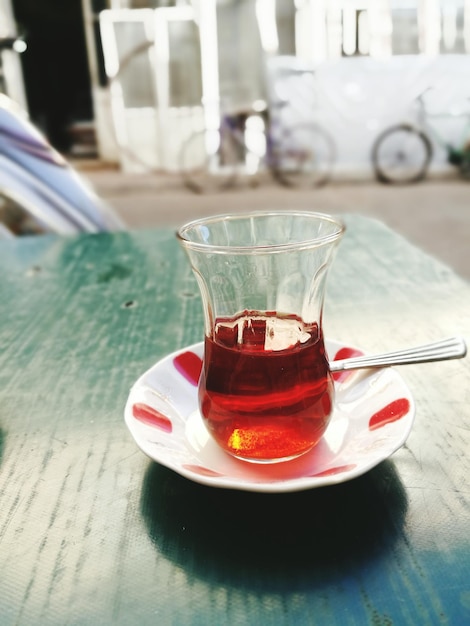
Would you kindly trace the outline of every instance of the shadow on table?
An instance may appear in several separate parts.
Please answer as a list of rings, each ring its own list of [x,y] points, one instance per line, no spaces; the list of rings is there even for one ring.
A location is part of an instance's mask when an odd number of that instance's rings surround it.
[[[141,508],[150,538],[160,553],[187,571],[188,575],[243,587],[264,585],[276,588],[280,584],[298,588],[317,581],[323,585],[330,579],[338,581],[338,571],[342,576],[373,561],[380,560],[380,555],[391,550],[402,529],[407,509],[406,493],[391,461],[386,461],[366,474],[343,484],[295,493],[267,494],[227,490],[207,487],[192,482],[155,463],[151,464],[144,479]]]

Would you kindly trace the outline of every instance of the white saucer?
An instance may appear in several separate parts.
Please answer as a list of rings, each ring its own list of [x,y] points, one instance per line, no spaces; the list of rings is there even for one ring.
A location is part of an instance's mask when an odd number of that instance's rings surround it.
[[[218,447],[206,430],[197,406],[197,382],[202,362],[203,344],[199,343],[166,356],[139,378],[132,388],[125,409],[125,421],[138,446],[152,459],[193,481],[210,486],[261,492],[285,492],[303,490],[347,481],[366,472],[387,458],[405,443],[412,427],[415,411],[412,395],[400,376],[392,369],[366,370],[336,375],[336,398],[334,411],[328,428],[322,439],[312,451],[292,461],[265,465],[249,463],[234,458]],[[346,357],[360,352],[330,339],[325,345],[330,359]]]

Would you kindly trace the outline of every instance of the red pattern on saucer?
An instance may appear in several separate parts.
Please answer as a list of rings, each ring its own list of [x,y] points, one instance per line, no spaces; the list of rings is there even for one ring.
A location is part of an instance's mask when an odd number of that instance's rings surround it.
[[[197,387],[202,367],[202,359],[193,352],[187,351],[179,354],[173,359],[173,363],[177,371],[189,382],[193,385]]]
[[[219,477],[223,475],[208,468],[199,465],[191,464],[183,464],[183,468],[185,469],[203,476],[214,477]]]
[[[400,398],[388,404],[380,410],[373,414],[369,420],[369,428],[371,431],[382,427],[388,424],[396,421],[407,415],[410,409],[410,401],[406,398]]]
[[[349,347],[343,347],[335,354],[334,361],[336,361],[359,356],[363,356],[363,352],[357,349]],[[348,378],[354,371],[350,370],[348,371],[343,371],[333,372],[332,376],[335,382],[342,382]]]
[[[162,413],[151,407],[142,403],[135,403],[132,407],[132,414],[137,420],[149,426],[155,427],[168,433],[171,433],[173,428],[171,420]]]
[[[353,470],[356,466],[356,464],[345,464],[347,465],[336,466],[338,467],[329,468],[321,472],[310,475],[313,477],[319,477],[330,476]]]

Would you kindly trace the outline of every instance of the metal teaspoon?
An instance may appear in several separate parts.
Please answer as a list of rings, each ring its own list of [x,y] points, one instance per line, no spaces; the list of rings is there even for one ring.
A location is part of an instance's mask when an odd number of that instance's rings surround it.
[[[330,371],[334,372],[366,368],[378,368],[390,366],[456,359],[465,357],[467,350],[465,341],[460,337],[452,337],[447,339],[403,350],[370,356],[353,357],[345,359],[330,362]]]

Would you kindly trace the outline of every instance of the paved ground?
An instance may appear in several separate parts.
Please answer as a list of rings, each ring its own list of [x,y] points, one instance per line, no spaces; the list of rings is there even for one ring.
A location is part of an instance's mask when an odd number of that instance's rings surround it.
[[[110,203],[131,228],[144,228],[162,225],[179,225],[190,219],[210,214],[253,209],[298,208],[334,213],[358,213],[379,219],[431,254],[453,268],[463,277],[470,281],[470,183],[449,177],[436,178],[419,184],[399,187],[384,186],[371,181],[335,181],[322,188],[308,191],[285,189],[267,178],[253,190],[243,180],[228,192],[196,195],[184,188],[176,175],[138,175],[124,174],[118,170],[88,162],[74,164],[90,181],[99,195]]]

